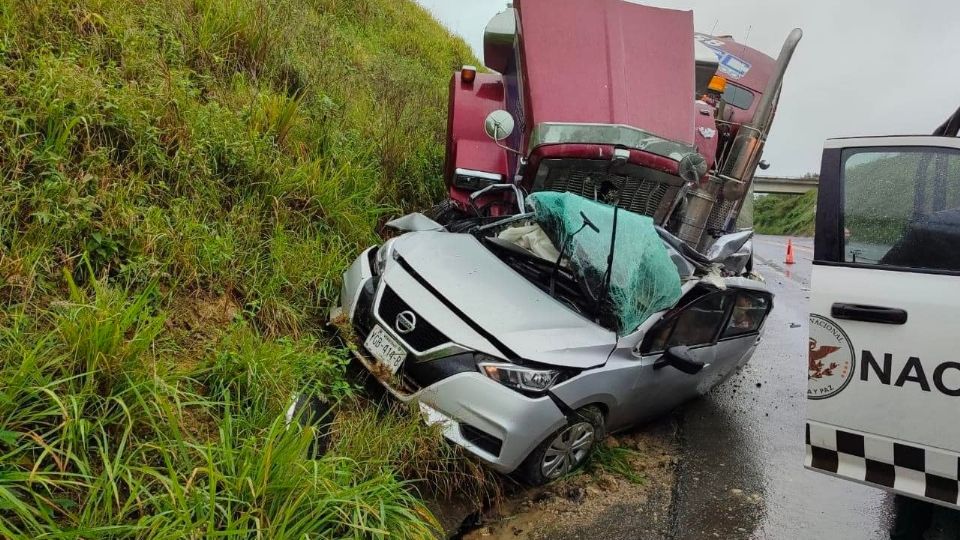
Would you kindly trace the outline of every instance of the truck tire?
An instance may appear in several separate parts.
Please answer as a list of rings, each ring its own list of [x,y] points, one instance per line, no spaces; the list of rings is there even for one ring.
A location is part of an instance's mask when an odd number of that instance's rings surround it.
[[[454,201],[447,199],[433,206],[424,212],[426,216],[440,224],[446,226],[454,222],[464,219],[466,215]]]
[[[531,452],[517,470],[517,476],[526,483],[533,486],[543,485],[558,479],[581,467],[588,459],[593,449],[605,437],[605,424],[602,412],[597,406],[586,406],[572,413],[567,419],[567,423],[549,436]]]

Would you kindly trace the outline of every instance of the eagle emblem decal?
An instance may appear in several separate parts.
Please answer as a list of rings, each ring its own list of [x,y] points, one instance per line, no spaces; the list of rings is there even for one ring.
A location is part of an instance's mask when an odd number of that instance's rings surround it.
[[[846,333],[831,319],[811,313],[809,323],[808,364],[808,399],[825,399],[836,395],[845,388],[853,377],[856,366],[854,349]]]

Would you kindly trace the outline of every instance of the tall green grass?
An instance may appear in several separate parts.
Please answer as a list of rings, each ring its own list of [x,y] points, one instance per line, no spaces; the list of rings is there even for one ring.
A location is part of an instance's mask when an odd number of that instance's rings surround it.
[[[9,314],[11,324],[0,332],[0,427],[0,534],[10,537],[33,537],[48,534],[75,536],[195,537],[260,535],[277,538],[328,537],[430,537],[436,524],[417,498],[415,489],[396,476],[391,454],[333,452],[319,461],[305,459],[312,436],[308,429],[286,428],[281,415],[287,395],[306,386],[333,399],[350,391],[343,384],[343,364],[309,342],[261,340],[247,327],[234,328],[224,339],[219,354],[185,374],[167,358],[157,330],[157,302],[148,292],[132,298],[101,283],[94,283],[89,298],[73,285],[74,297],[44,313],[44,321],[37,321],[20,312]]]
[[[759,234],[812,236],[814,232],[817,190],[812,190],[802,195],[788,195],[774,194],[766,195],[756,198],[754,202],[754,228]]]
[[[344,373],[348,355],[325,337],[325,319],[341,271],[360,248],[376,240],[375,232],[383,217],[427,204],[440,194],[447,80],[456,66],[473,61],[464,42],[453,38],[410,0],[14,0],[0,3],[0,537],[165,538],[419,538],[432,536],[436,525],[417,495],[463,490],[481,497],[486,485],[483,473],[407,413],[365,409]],[[282,424],[286,401],[294,391],[307,391],[333,402],[363,424],[337,430],[332,453],[320,460],[303,459],[313,434]]]

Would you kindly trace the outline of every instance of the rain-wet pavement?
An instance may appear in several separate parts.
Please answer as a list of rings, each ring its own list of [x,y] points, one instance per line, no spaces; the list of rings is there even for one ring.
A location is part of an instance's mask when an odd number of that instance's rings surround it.
[[[803,469],[808,301],[813,246],[810,238],[793,238],[795,265],[784,264],[787,238],[759,236],[755,241],[755,269],[762,274],[775,295],[775,308],[767,323],[765,335],[751,362],[739,373],[705,397],[686,406],[681,413],[681,457],[671,511],[671,527],[662,536],[679,539],[746,538],[792,539],[797,538],[875,539],[887,537],[893,508],[892,497],[880,490]]]

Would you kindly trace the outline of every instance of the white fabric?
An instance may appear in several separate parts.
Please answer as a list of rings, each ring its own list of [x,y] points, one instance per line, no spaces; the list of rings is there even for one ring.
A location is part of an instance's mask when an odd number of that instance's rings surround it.
[[[511,242],[520,247],[527,250],[544,259],[554,262],[559,258],[559,252],[552,242],[538,224],[531,225],[511,227],[504,230],[498,235],[498,238]]]

